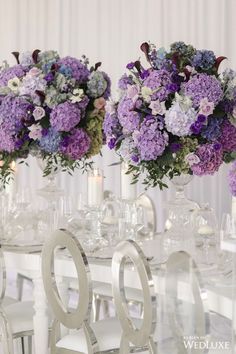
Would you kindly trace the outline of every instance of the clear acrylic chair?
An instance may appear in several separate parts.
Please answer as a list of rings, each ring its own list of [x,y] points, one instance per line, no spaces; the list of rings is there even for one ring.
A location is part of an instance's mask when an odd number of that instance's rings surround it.
[[[143,348],[148,348],[150,353],[156,353],[156,344],[153,339],[156,327],[156,323],[157,307],[156,298],[152,276],[148,262],[140,247],[133,240],[128,240],[120,243],[116,248],[112,261],[112,286],[116,310],[122,329],[122,334],[120,346],[120,353],[129,353],[132,346]],[[143,318],[139,326],[132,320],[128,311],[124,281],[124,272],[125,264],[127,260],[132,262],[132,264],[138,273],[143,294]]]
[[[45,290],[49,304],[51,307],[55,316],[52,328],[50,348],[52,354],[93,353],[120,352],[120,345],[122,337],[122,326],[117,318],[110,318],[91,323],[89,321],[91,313],[92,299],[91,277],[87,259],[85,254],[77,238],[66,230],[58,230],[53,233],[44,246],[42,254],[42,271]],[[65,247],[71,254],[77,273],[78,278],[79,300],[76,309],[70,310],[63,304],[57,289],[54,270],[55,250],[59,247]],[[145,343],[137,341],[138,346],[132,345],[132,352],[141,351],[147,348],[147,342],[144,347],[139,345]],[[137,327],[142,326],[144,334],[148,330],[143,328],[147,321],[145,316],[144,324],[141,320],[136,319],[135,326]],[[150,315],[150,301],[154,305],[153,297],[145,306],[146,312],[146,316]],[[60,332],[60,325],[65,326],[70,332],[63,336]],[[146,298],[150,292],[144,290]],[[143,266],[142,277],[146,268]],[[125,340],[126,339],[122,339],[122,344]]]
[[[230,352],[225,349],[221,350],[219,344],[223,340],[214,334],[213,326],[216,320],[219,322],[222,321],[222,316],[217,316],[209,311],[208,296],[201,274],[193,258],[187,253],[183,251],[179,251],[171,254],[167,261],[166,272],[166,292],[168,311],[169,323],[172,330],[173,338],[173,347],[168,349],[172,354],[179,353],[183,354],[192,353],[204,354],[207,353],[221,354]]]
[[[145,223],[142,228],[138,233],[138,239],[143,240],[150,234],[151,238],[155,234],[157,221],[156,218],[156,209],[154,204],[151,198],[144,193],[137,198],[136,203],[137,207],[141,207],[143,209],[145,216]],[[106,316],[109,317],[109,302],[113,302],[113,297],[111,285],[106,283],[98,282],[93,282],[94,306],[94,317],[97,321],[100,317],[100,310],[102,304],[103,306],[103,310]],[[139,289],[135,289],[128,287],[130,288],[126,288],[126,296],[130,303],[128,304],[138,306],[141,315],[143,312],[143,300],[142,293]],[[112,193],[109,191],[104,191],[104,198],[109,196]]]
[[[6,272],[4,259],[4,255],[2,250],[0,247],[0,340],[3,348],[4,354],[14,354],[14,347],[13,343],[14,339],[21,338],[22,348],[23,353],[24,351],[24,338],[28,336],[28,350],[30,354],[32,351],[33,321],[34,310],[33,307],[33,302],[17,302],[11,299],[5,298],[6,284]]]

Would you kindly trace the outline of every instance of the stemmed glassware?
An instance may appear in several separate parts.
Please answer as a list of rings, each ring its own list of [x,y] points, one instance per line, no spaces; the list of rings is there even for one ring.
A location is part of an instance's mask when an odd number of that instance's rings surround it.
[[[204,264],[210,265],[215,262],[216,248],[218,241],[218,228],[216,216],[213,210],[209,206],[207,203],[193,213],[193,226],[196,246],[201,247],[201,252],[199,261]]]

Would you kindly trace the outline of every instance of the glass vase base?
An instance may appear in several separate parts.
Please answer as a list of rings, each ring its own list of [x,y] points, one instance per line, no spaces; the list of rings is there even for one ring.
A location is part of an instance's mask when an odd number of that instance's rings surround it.
[[[49,201],[54,201],[58,199],[65,194],[63,190],[58,188],[55,186],[48,185],[44,187],[40,189],[39,189],[36,191],[37,195],[38,195]]]

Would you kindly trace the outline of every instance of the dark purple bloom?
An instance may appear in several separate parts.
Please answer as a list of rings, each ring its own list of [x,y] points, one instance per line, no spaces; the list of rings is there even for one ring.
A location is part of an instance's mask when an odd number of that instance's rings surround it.
[[[178,91],[179,87],[179,85],[175,83],[170,83],[172,84],[167,85],[167,90],[171,91],[169,92],[174,92]]]
[[[140,74],[141,79],[143,79],[143,80],[147,78],[148,77],[150,73],[149,70],[143,70]]]
[[[131,62],[127,64],[126,67],[126,68],[130,70],[134,68],[134,62]]]
[[[172,152],[174,153],[180,150],[182,146],[180,143],[172,143],[170,146],[171,153]]]
[[[140,162],[139,161],[139,157],[136,155],[132,155],[131,158],[132,161],[136,163]]]
[[[115,147],[116,143],[116,138],[111,138],[108,142],[108,146],[111,150],[112,149]]]
[[[50,82],[54,80],[54,74],[53,76],[52,72],[50,72],[43,78],[48,82]]]
[[[220,150],[222,148],[222,144],[218,143],[215,143],[213,146],[216,151]]]
[[[197,121],[196,122],[192,124],[190,128],[193,134],[197,134],[195,135],[199,134],[202,128],[203,127],[201,122]]]
[[[201,123],[207,122],[206,121],[206,116],[202,114],[199,114],[197,118],[197,121]]]

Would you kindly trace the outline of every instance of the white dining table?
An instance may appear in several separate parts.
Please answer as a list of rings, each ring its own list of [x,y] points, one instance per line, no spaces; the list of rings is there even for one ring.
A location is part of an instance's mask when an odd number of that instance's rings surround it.
[[[33,293],[35,314],[33,319],[34,331],[35,354],[48,354],[48,339],[49,311],[46,296],[44,290],[41,268],[41,247],[33,248],[2,246],[4,252],[6,267],[7,270],[24,271],[30,272],[33,281],[34,287]],[[232,292],[230,287],[218,288],[208,285],[207,290],[209,309],[226,317],[232,319],[233,308],[232,299]],[[66,254],[61,253],[57,258],[55,264],[55,273],[58,277],[62,277],[59,286],[60,294],[66,293],[68,284],[65,280],[67,277],[76,279],[77,275],[73,260]],[[111,274],[111,260],[91,258],[89,262],[92,280],[99,281],[111,284],[112,275]],[[159,264],[153,264],[152,270],[156,293],[165,295],[165,285],[164,268]],[[135,288],[140,288],[140,283],[134,268],[131,265],[125,273],[125,285]],[[187,300],[186,296],[187,292],[184,285],[179,296]],[[149,248],[154,249],[159,245],[154,243]],[[156,252],[158,253],[157,247]]]

